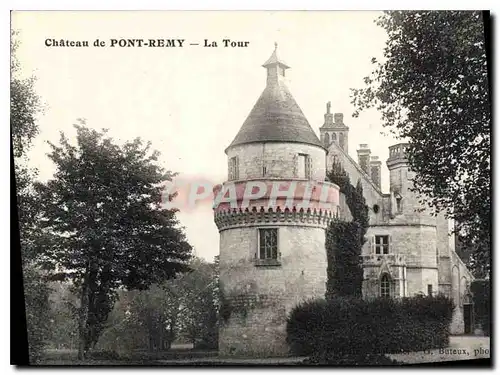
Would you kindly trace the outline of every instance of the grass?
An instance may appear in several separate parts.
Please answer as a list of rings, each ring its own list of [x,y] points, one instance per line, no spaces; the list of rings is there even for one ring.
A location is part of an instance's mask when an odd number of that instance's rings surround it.
[[[69,365],[111,366],[122,365],[153,365],[157,364],[161,365],[162,363],[157,361],[172,360],[194,360],[204,358],[217,356],[217,351],[184,349],[174,349],[167,351],[154,352],[142,351],[135,351],[126,355],[114,353],[107,353],[97,351],[89,354],[89,358],[84,360],[78,360],[77,351],[66,349],[48,349],[39,365],[46,365],[44,366],[60,365],[64,366]]]

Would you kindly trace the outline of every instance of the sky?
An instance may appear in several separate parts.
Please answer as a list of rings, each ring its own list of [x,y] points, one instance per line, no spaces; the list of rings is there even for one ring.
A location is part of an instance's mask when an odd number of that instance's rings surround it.
[[[350,88],[363,88],[363,80],[372,70],[371,57],[381,59],[386,39],[385,31],[373,22],[380,13],[367,11],[126,11],[25,11],[12,13],[12,27],[19,32],[20,47],[17,53],[23,76],[36,76],[35,90],[41,98],[45,108],[38,121],[40,132],[30,153],[30,165],[38,169],[41,180],[50,179],[55,169],[46,155],[50,150],[46,141],[58,143],[61,130],[71,139],[76,135],[73,126],[78,118],[86,118],[87,126],[98,129],[107,128],[110,136],[119,143],[139,137],[152,143],[152,148],[161,152],[161,163],[168,170],[178,172],[187,178],[201,178],[220,183],[227,178],[227,160],[224,151],[236,134],[263,90],[266,82],[266,71],[261,65],[268,59],[277,43],[279,55],[291,68],[287,72],[289,88],[316,133],[323,122],[327,102],[331,100],[332,112],[344,112],[344,121],[349,128],[349,153],[356,161],[356,150],[360,144],[369,144],[372,154],[383,160],[382,189],[388,191],[388,173],[385,163],[390,145],[398,143],[393,137],[384,136],[379,113],[373,110],[362,113],[359,118],[351,118],[355,108],[350,104]],[[210,206],[203,206],[193,211],[180,212],[178,216],[197,255],[211,261],[219,251],[219,236]],[[186,39],[182,48],[127,47],[109,47],[110,39]],[[89,41],[90,47],[47,47],[45,39]],[[247,47],[238,48],[224,47],[222,39],[249,42]],[[217,42],[218,47],[204,48],[204,39]],[[92,47],[96,38],[106,43],[105,47]]]

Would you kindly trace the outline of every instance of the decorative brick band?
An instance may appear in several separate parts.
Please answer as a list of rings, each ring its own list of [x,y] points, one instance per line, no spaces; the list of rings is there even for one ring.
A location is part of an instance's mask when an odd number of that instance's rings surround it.
[[[252,210],[235,209],[215,212],[214,219],[219,231],[233,227],[246,226],[265,224],[279,223],[283,225],[303,225],[324,228],[326,229],[329,223],[334,220],[339,219],[339,211],[334,213],[328,210],[309,209],[305,210],[302,208],[298,211],[295,205],[291,211],[288,207],[283,211],[279,206],[276,209],[270,208],[266,210],[262,206],[259,211],[255,206]]]

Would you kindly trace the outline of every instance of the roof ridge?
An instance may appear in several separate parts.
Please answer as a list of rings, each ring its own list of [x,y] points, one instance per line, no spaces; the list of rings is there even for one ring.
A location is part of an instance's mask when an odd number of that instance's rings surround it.
[[[381,196],[387,195],[381,190],[381,188],[376,185],[366,171],[364,171],[354,159],[346,152],[339,146],[334,142],[333,141],[330,145],[331,148],[332,144],[338,150],[345,155],[348,159],[356,168],[361,174],[374,188]]]

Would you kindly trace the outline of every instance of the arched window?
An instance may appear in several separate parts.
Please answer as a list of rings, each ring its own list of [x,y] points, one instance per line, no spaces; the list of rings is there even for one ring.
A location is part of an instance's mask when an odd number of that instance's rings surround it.
[[[332,142],[335,141],[336,141],[336,133],[332,133]]]
[[[325,133],[324,140],[326,146],[329,146],[330,142],[330,137],[328,133]]]
[[[386,274],[385,274],[381,277],[380,284],[380,296],[383,297],[389,298],[390,296],[390,280],[388,275]]]
[[[339,135],[339,145],[343,150],[344,148],[344,135],[345,134],[341,133]]]

